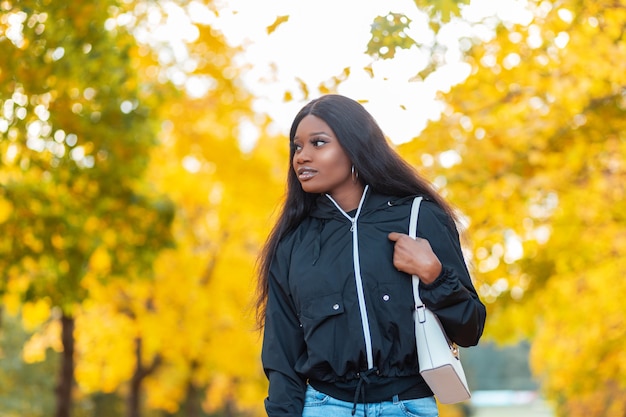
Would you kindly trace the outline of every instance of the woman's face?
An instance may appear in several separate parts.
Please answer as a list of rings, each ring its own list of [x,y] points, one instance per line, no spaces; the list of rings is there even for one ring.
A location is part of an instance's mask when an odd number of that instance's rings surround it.
[[[344,191],[350,191],[357,186],[352,180],[351,170],[352,166],[351,162],[339,143],[337,138],[331,128],[321,119],[311,114],[303,118],[297,128],[294,138],[293,145],[295,150],[292,162],[294,171],[305,192],[312,193],[326,193],[334,197]]]

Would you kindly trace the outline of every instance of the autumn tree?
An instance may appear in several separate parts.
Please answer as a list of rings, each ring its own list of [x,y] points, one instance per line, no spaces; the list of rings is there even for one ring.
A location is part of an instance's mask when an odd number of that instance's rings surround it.
[[[158,30],[172,12],[182,13],[193,36],[176,45],[155,41],[149,36],[137,37],[141,53],[136,67],[142,79],[156,81],[173,73],[177,74],[178,91],[171,92],[155,111],[161,124],[159,136],[160,145],[151,152],[148,179],[162,193],[167,194],[177,208],[173,228],[175,246],[161,252],[155,263],[155,280],[130,283],[108,281],[105,285],[90,281],[91,299],[85,303],[80,323],[78,381],[84,392],[120,392],[129,398],[129,416],[138,416],[141,410],[159,409],[174,414],[197,416],[219,411],[229,414],[259,410],[266,387],[259,360],[260,334],[255,331],[250,302],[253,297],[255,259],[269,228],[269,220],[283,190],[284,171],[275,172],[276,160],[284,168],[288,142],[281,143],[282,152],[276,150],[276,139],[262,132],[269,120],[252,112],[252,97],[241,83],[240,69],[235,64],[235,55],[241,51],[227,44],[223,36],[206,21],[195,19],[199,13],[215,17],[217,13],[210,2],[201,6],[180,2],[174,11],[152,3],[146,8],[135,7],[132,19],[126,19],[128,29],[138,34]],[[260,137],[253,148],[241,142],[243,128],[255,125]],[[184,56],[154,65],[155,57],[176,56],[175,52]],[[146,26],[145,16],[151,16],[151,26]]]
[[[420,136],[399,150],[440,187],[443,193],[461,209],[467,221],[477,286],[489,309],[486,335],[504,342],[528,337],[532,340],[531,364],[544,392],[560,416],[623,415],[626,409],[626,371],[620,358],[626,338],[623,331],[626,309],[621,300],[626,293],[624,282],[626,242],[625,192],[626,168],[626,38],[626,6],[614,1],[530,1],[511,4],[518,8],[515,22],[490,16],[479,20],[469,20],[462,7],[451,12],[449,22],[463,26],[465,35],[458,41],[468,68],[468,79],[440,97],[445,106],[441,119],[430,124]],[[393,47],[416,47],[404,37],[394,36]],[[436,33],[444,23],[440,13],[431,24]],[[416,68],[427,78],[430,68]],[[487,28],[492,35],[478,37]]]
[[[151,108],[154,98],[141,82],[133,68],[131,57],[135,48],[134,38],[122,28],[107,29],[109,12],[119,6],[117,1],[66,3],[33,1],[3,1],[0,5],[0,46],[4,54],[0,66],[0,159],[0,221],[2,232],[0,243],[1,291],[4,305],[12,312],[33,303],[43,304],[57,314],[61,324],[62,358],[57,389],[57,417],[70,416],[74,371],[74,333],[76,308],[90,295],[85,280],[105,282],[112,277],[123,277],[127,280],[150,277],[152,263],[158,252],[170,239],[169,225],[173,214],[172,205],[142,180],[151,148],[156,144],[156,124]]]

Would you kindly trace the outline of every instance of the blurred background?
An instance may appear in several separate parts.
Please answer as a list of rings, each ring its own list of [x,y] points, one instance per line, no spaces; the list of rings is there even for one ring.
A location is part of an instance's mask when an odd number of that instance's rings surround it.
[[[262,417],[267,384],[260,365],[260,337],[254,322],[255,261],[282,199],[288,165],[287,129],[298,108],[322,94],[340,92],[362,102],[380,123],[392,145],[460,211],[466,238],[464,244],[476,287],[488,310],[487,328],[479,346],[463,350],[462,357],[474,396],[467,404],[441,406],[441,417],[534,416],[626,416],[626,303],[626,21],[626,2],[613,0],[395,0],[391,1],[109,0],[78,2],[0,0],[0,416]]]

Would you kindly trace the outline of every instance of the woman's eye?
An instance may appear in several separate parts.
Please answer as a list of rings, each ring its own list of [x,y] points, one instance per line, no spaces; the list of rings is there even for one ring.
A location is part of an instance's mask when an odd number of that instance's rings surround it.
[[[292,147],[295,151],[299,151],[302,148],[301,145],[293,143],[292,146]]]
[[[327,142],[323,140],[316,140],[318,139],[314,140],[313,139],[312,143],[315,147],[319,147],[324,145]]]

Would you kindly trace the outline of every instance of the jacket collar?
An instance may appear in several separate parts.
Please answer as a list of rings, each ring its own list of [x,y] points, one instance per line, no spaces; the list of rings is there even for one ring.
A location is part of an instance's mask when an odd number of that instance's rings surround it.
[[[361,211],[361,216],[381,209],[400,204],[408,200],[412,200],[414,196],[404,197],[395,197],[379,193],[370,188],[365,192],[367,193]],[[317,198],[316,203],[311,212],[310,216],[322,219],[330,219],[332,218],[345,219],[341,212],[339,210],[327,196],[322,194]]]

